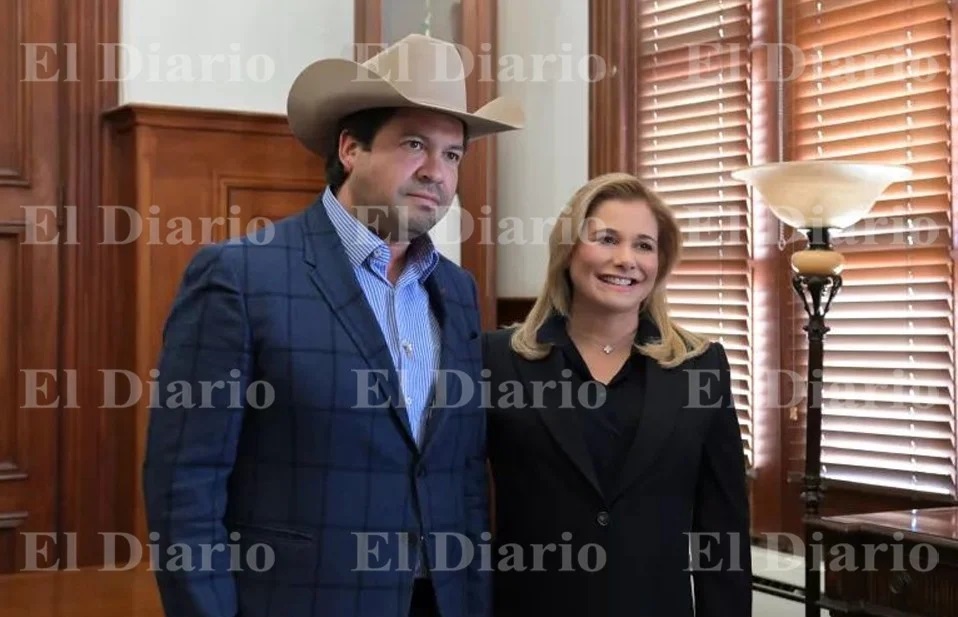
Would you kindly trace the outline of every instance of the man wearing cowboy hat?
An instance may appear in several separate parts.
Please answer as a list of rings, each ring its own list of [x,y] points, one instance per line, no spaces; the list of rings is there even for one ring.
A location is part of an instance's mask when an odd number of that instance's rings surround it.
[[[328,189],[302,213],[276,223],[268,232],[201,248],[190,262],[164,330],[157,391],[185,382],[200,401],[161,401],[152,410],[143,472],[148,526],[158,555],[189,551],[193,568],[158,568],[156,574],[166,615],[181,617],[420,617],[488,617],[489,576],[479,558],[489,540],[484,413],[479,401],[480,349],[476,285],[471,275],[439,254],[426,233],[446,214],[457,188],[459,163],[470,139],[522,127],[522,113],[501,98],[472,113],[467,111],[462,60],[453,45],[413,34],[361,65],[341,59],[322,60],[307,67],[293,83],[288,100],[289,123],[296,138],[326,159]],[[235,395],[264,390],[271,396],[265,405]]]

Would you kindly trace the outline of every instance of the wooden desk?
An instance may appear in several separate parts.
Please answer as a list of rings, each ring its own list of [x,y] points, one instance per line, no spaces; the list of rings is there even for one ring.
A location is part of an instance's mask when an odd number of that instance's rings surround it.
[[[822,554],[825,571],[825,587],[821,604],[835,616],[925,617],[958,617],[958,508],[950,507],[825,517],[812,523],[813,529],[822,533]]]

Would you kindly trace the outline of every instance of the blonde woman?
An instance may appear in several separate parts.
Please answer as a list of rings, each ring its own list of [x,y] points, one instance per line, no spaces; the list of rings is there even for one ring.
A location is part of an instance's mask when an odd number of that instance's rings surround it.
[[[702,616],[743,617],[751,614],[749,514],[743,449],[730,387],[730,369],[724,348],[680,327],[668,315],[665,282],[680,256],[681,235],[669,208],[634,176],[611,173],[592,180],[574,194],[551,233],[547,279],[527,319],[519,326],[483,335],[489,401],[488,448],[495,489],[495,534],[491,551],[496,616],[563,615],[582,617],[665,617]]]

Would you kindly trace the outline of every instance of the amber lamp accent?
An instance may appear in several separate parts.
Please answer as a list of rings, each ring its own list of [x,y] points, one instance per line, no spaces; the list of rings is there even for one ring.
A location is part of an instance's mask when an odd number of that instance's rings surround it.
[[[804,503],[805,595],[805,617],[816,617],[820,614],[821,566],[813,557],[821,554],[821,547],[813,548],[810,523],[818,518],[824,491],[821,479],[821,402],[824,339],[829,329],[825,324],[825,316],[842,283],[843,256],[832,248],[830,237],[832,233],[853,226],[869,213],[880,196],[891,184],[911,178],[912,171],[909,167],[848,161],[819,160],[775,163],[741,169],[730,174],[733,178],[749,185],[782,223],[803,232],[808,237],[808,247],[793,254],[791,264],[793,272],[792,285],[802,301],[808,320],[804,328],[807,333],[809,348],[806,409],[806,444],[802,499]]]

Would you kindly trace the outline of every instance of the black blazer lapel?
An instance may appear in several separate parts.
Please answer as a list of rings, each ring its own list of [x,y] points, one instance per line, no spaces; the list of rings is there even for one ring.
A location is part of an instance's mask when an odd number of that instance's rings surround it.
[[[676,425],[677,415],[686,408],[687,394],[687,372],[681,368],[665,370],[653,359],[644,356],[644,369],[646,373],[643,409],[634,440],[626,457],[619,478],[616,492],[609,497],[613,503],[638,479],[662,451]]]
[[[389,349],[374,313],[353,273],[353,269],[334,226],[326,214],[321,198],[305,212],[304,260],[310,265],[310,277],[330,306],[331,310],[347,332],[373,370],[373,376],[390,402],[391,408],[404,429],[405,435],[413,448],[417,447],[407,415],[397,402],[401,401],[399,381]]]
[[[564,367],[561,350],[554,348],[546,358],[536,361],[528,361],[514,355],[517,370],[526,390],[524,404],[537,407],[542,420],[565,453],[599,495],[604,495],[597,477],[592,459],[585,442],[578,416],[579,410],[576,403],[574,394],[564,407],[561,372]]]

